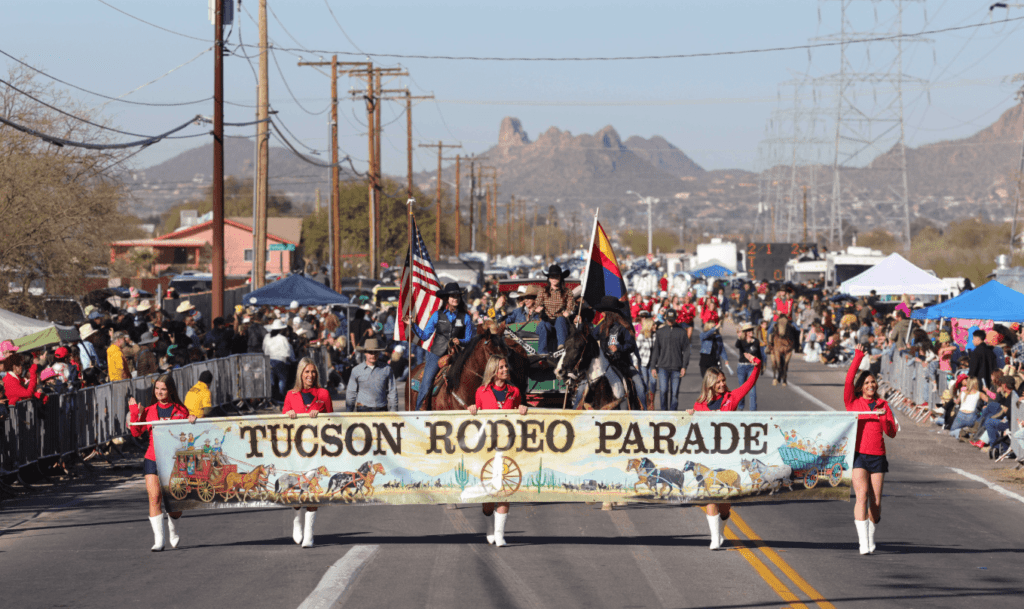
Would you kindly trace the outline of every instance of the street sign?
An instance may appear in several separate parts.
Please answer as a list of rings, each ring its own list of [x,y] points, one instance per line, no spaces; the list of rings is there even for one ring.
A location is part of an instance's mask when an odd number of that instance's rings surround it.
[[[290,252],[295,250],[295,245],[291,244],[270,244],[268,248],[269,251],[288,251]]]

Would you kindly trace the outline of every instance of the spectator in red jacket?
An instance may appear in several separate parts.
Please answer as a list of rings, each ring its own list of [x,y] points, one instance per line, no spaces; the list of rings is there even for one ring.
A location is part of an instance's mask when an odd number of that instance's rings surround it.
[[[21,377],[25,372],[26,357],[18,353],[11,352],[0,364],[6,373],[4,377],[4,390],[8,403],[13,406],[16,402],[33,397],[36,391],[38,380],[38,360],[34,357],[29,366],[27,380]]]
[[[714,411],[727,412],[735,411],[742,400],[756,383],[761,371],[761,360],[748,353],[743,353],[746,360],[755,366],[748,380],[736,390],[729,392],[725,375],[716,367],[709,368],[705,373],[700,394],[692,409],[688,409],[687,413],[692,415],[695,411],[706,412]],[[709,503],[705,507],[711,538],[710,549],[716,550],[722,547],[724,523],[731,516],[731,503]]]
[[[169,374],[163,374],[156,379],[153,388],[154,402],[142,409],[133,396],[129,398],[130,419],[132,423],[187,419],[191,423],[195,423],[196,417],[189,414],[179,397],[173,377]],[[134,425],[130,427],[133,436],[140,437],[146,432],[150,432],[149,446],[144,459],[144,475],[149,502],[149,518],[154,534],[154,544],[151,551],[162,551],[164,547],[162,492],[155,460],[154,434],[161,432],[151,425]],[[176,520],[181,517],[182,511],[167,513],[168,536],[172,549],[178,546],[179,538],[176,528]]]
[[[518,409],[520,415],[527,415],[528,407],[522,403],[519,389],[509,383],[509,372],[507,360],[501,355],[491,355],[485,367],[481,385],[477,390],[474,404],[468,408],[470,414],[475,416],[479,409]],[[507,501],[496,503],[484,503],[482,507],[484,515],[489,517],[494,513],[494,533],[487,535],[488,543],[500,547],[505,546],[504,531],[510,505]],[[480,480],[484,486],[491,484],[492,480]]]
[[[846,378],[844,390],[844,403],[847,411],[864,413],[859,417],[852,477],[852,482],[856,497],[854,516],[858,534],[860,554],[872,554],[875,548],[874,534],[881,515],[881,505],[884,477],[888,469],[883,433],[894,438],[899,427],[887,402],[877,397],[877,381],[869,371],[857,372],[865,354],[862,345],[858,345]]]
[[[293,419],[300,415],[306,415],[311,418],[315,418],[322,413],[333,413],[333,405],[328,391],[320,385],[318,368],[310,358],[303,358],[298,364],[294,388],[286,394],[282,412]],[[293,540],[304,548],[312,548],[317,507],[297,507],[293,521]],[[301,518],[303,509],[306,510],[304,524]]]

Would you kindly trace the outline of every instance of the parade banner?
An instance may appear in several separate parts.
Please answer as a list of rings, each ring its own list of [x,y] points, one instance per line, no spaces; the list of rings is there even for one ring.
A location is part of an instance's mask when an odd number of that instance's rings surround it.
[[[295,419],[277,415],[156,422],[152,427],[160,482],[171,510],[217,507],[258,507],[270,505],[381,504],[443,504],[506,501],[517,502],[569,502],[618,501],[656,503],[687,503],[816,500],[849,500],[858,413],[712,413],[600,411],[555,411],[535,409],[524,416],[515,411],[483,411],[474,416],[464,412],[303,415]]]

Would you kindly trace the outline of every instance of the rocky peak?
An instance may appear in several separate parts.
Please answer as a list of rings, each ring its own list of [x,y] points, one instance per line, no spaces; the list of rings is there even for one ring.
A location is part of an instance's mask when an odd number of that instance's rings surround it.
[[[499,132],[498,144],[502,147],[507,147],[523,145],[531,143],[527,134],[523,129],[521,122],[518,118],[510,117],[506,117],[502,120]]]
[[[596,133],[595,136],[603,147],[616,149],[624,147],[620,137],[616,130],[610,125],[608,125]]]

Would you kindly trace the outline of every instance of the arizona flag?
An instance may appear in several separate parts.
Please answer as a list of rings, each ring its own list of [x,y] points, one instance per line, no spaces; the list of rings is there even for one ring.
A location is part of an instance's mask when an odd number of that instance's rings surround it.
[[[609,240],[596,217],[588,262],[583,280],[583,300],[592,307],[596,306],[604,296],[613,296],[620,299],[627,294],[627,289]]]

